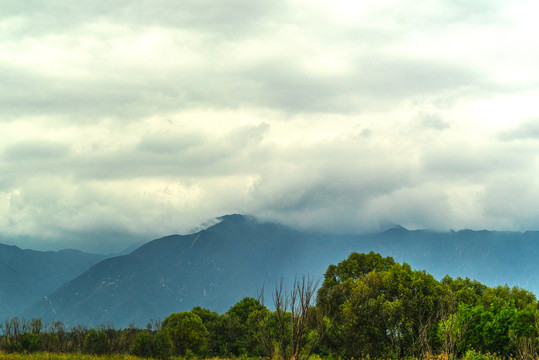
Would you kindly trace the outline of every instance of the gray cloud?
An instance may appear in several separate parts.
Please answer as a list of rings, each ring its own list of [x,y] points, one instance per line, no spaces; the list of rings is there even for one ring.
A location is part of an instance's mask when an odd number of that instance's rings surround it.
[[[527,229],[539,227],[537,213],[520,208],[537,200],[536,165],[538,127],[532,119],[536,119],[537,74],[530,42],[537,21],[526,16],[534,11],[508,11],[502,1],[390,2],[326,2],[278,1],[266,3],[243,0],[174,2],[170,0],[127,2],[33,2],[31,6],[10,0],[0,4],[0,134],[0,236],[46,242],[87,244],[88,249],[106,249],[110,240],[116,244],[189,230],[208,219],[228,213],[247,213],[309,229],[357,232],[376,230],[381,223],[398,223],[408,227]],[[512,57],[501,44],[510,44]]]
[[[61,159],[68,155],[70,146],[47,141],[38,140],[36,141],[28,141],[18,142],[4,149],[4,156],[7,161],[12,162],[45,161],[51,161]]]
[[[450,128],[452,126],[448,122],[444,121],[441,115],[437,113],[419,113],[416,120],[416,125],[417,129],[435,130],[442,131]]]
[[[205,139],[198,134],[190,134],[174,135],[167,133],[151,133],[143,136],[137,145],[137,149],[143,152],[164,156],[175,156],[180,153],[182,153],[201,146],[205,143]]]
[[[511,126],[509,129],[503,130],[498,133],[498,137],[500,140],[509,141],[528,139],[539,139],[539,119],[530,119],[524,121],[520,123],[515,126]]]
[[[223,107],[256,106],[293,112],[350,112],[403,101],[408,98],[466,86],[482,86],[487,83],[480,71],[448,61],[444,63],[406,56],[389,56],[384,44],[390,44],[395,40],[389,37],[385,43],[353,43],[350,38],[356,33],[337,32],[334,36],[324,35],[321,42],[304,54],[299,52],[306,37],[320,35],[321,31],[311,24],[304,26],[308,29],[278,43],[271,35],[271,28],[287,26],[286,21],[305,21],[298,18],[288,19],[289,14],[278,17],[279,11],[285,11],[288,5],[277,2],[270,6],[255,4],[241,0],[229,0],[218,4],[203,2],[187,2],[179,9],[169,1],[131,4],[123,2],[98,7],[92,2],[55,5],[41,4],[22,27],[37,30],[41,21],[51,21],[56,32],[63,33],[73,25],[74,43],[65,42],[61,37],[49,36],[51,28],[30,35],[22,44],[43,43],[58,47],[74,58],[73,68],[66,77],[41,70],[39,57],[26,67],[16,63],[3,65],[0,110],[4,115],[21,115],[29,112],[67,115],[79,119],[97,117],[138,118],[157,113],[166,113],[184,107]],[[160,68],[141,60],[139,44],[156,23],[168,40],[164,47],[149,51],[166,51],[168,57],[178,57],[179,63],[171,62]],[[325,72],[322,64],[317,65],[312,56],[324,54],[325,47],[336,45],[342,50],[334,60],[350,64],[347,69],[334,74]],[[106,19],[114,19],[116,27],[125,25],[125,30],[112,29],[102,35],[85,28],[85,24],[107,28]],[[258,42],[256,50],[268,51],[268,57],[245,62],[241,59],[250,57],[251,38]],[[7,3],[7,13],[16,16],[26,11],[16,4]],[[77,16],[63,16],[56,22],[58,11],[64,6]],[[384,32],[381,28],[376,30],[365,28],[358,34]],[[193,60],[187,67],[181,62],[186,53]],[[237,28],[238,39],[230,38],[229,28]],[[317,71],[307,71],[305,65],[310,63]],[[265,49],[264,40],[270,41]],[[73,51],[88,52],[80,55]],[[191,33],[198,39],[194,43]],[[61,49],[71,45],[73,49]],[[238,14],[243,20],[237,22]],[[237,66],[238,59],[243,66]]]
[[[522,149],[496,145],[484,146],[472,146],[468,144],[460,142],[455,142],[452,146],[436,147],[431,148],[423,154],[423,164],[426,174],[437,177],[441,179],[472,182],[482,182],[493,176],[499,176],[504,174],[510,176],[532,168],[535,160],[535,152],[530,150],[526,151]]]
[[[62,33],[76,29],[82,25],[93,22],[113,19],[115,23],[136,27],[141,26],[162,26],[176,28],[192,28],[197,30],[227,35],[227,36],[245,34],[247,30],[257,27],[266,19],[276,15],[286,9],[285,4],[277,1],[267,4],[254,3],[246,0],[227,0],[218,2],[208,1],[184,1],[180,4],[175,1],[168,0],[131,2],[127,1],[117,1],[113,3],[102,1],[92,1],[86,0],[75,3],[67,1],[60,1],[40,3],[35,1],[30,12],[28,5],[15,1],[8,0],[1,4],[2,13],[7,17],[19,18],[31,22],[31,26],[23,27],[16,33],[20,36],[33,36],[50,33]]]
[[[343,232],[377,228],[378,222],[368,215],[369,209],[379,198],[406,188],[415,186],[417,173],[412,163],[403,157],[390,155],[381,149],[367,145],[358,145],[353,141],[347,142],[337,141],[309,147],[295,147],[286,155],[287,163],[271,163],[263,169],[263,173],[252,186],[250,196],[255,212],[297,226]],[[369,156],[377,154],[376,158]]]
[[[476,84],[480,84],[483,81],[480,73],[457,65],[402,58],[394,58],[390,60],[372,58],[365,62],[364,67],[359,69],[359,76],[358,82],[363,85],[364,92],[385,97],[390,96],[394,99],[405,96],[409,96],[426,95],[435,92],[439,92],[451,88],[465,87]],[[365,82],[360,81],[362,74],[365,80]]]
[[[119,179],[172,177],[180,179],[188,179],[201,176],[217,177],[222,176],[245,174],[255,171],[265,156],[265,150],[260,144],[269,127],[265,124],[239,127],[227,133],[214,136],[203,135],[199,133],[174,133],[157,132],[145,135],[131,143],[115,146],[108,149],[69,153],[67,146],[51,142],[42,141],[17,143],[6,148],[3,156],[13,171],[11,177],[15,185],[17,177],[51,176],[62,175],[82,181],[93,180],[102,181]]]

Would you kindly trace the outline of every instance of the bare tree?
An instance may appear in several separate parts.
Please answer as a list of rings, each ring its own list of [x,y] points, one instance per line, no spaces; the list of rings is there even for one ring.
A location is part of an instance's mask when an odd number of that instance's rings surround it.
[[[26,332],[26,322],[24,319],[20,319],[17,317],[15,317],[9,320],[9,321],[12,337],[11,342],[18,342],[19,339],[22,334]]]
[[[72,328],[71,330],[73,339],[72,344],[72,348],[74,352],[82,351],[84,339],[88,331],[87,327],[83,325],[79,325],[77,326]]]
[[[13,338],[13,329],[12,324],[10,319],[6,319],[5,321],[4,328],[4,335],[6,343],[11,343]]]
[[[284,360],[297,360],[306,358],[310,355],[325,333],[325,327],[322,317],[315,314],[316,326],[316,336],[308,343],[305,338],[309,325],[309,316],[314,312],[313,303],[319,281],[304,275],[301,278],[295,277],[292,289],[287,293],[284,289],[282,278],[273,295],[273,299],[280,337],[279,342],[279,355]],[[290,309],[290,313],[286,312]]]
[[[65,351],[66,347],[66,326],[60,321],[54,321],[56,322],[52,322],[47,325],[48,333],[49,333],[58,338],[59,346],[59,351]]]
[[[31,333],[36,334],[40,334],[43,327],[43,324],[41,318],[36,318],[32,319],[29,326],[30,328]]]
[[[275,309],[275,312],[279,328],[279,356],[284,360],[290,360],[290,355],[288,350],[289,338],[287,328],[286,314],[288,309],[289,302],[284,290],[283,280],[282,277],[279,284],[276,288],[273,294],[273,301]]]
[[[152,325],[153,331],[157,332],[161,330],[162,322],[162,320],[160,319],[151,319],[150,322]]]

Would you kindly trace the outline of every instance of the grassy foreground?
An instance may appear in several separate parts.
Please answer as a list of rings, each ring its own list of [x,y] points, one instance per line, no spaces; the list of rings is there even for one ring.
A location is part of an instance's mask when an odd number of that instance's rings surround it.
[[[25,353],[7,353],[3,351],[0,351],[0,360],[148,360],[148,359],[126,354],[91,355],[78,353],[51,353],[47,352]],[[171,357],[170,360],[183,360],[186,358],[178,357]],[[210,358],[208,360],[230,360],[232,359]]]
[[[50,353],[44,352],[27,354],[17,353],[10,353],[0,352],[0,360],[139,360],[143,359],[132,355],[127,355],[119,354],[98,356],[98,355],[73,354],[55,353]]]
[[[26,353],[7,353],[3,351],[0,351],[0,360],[148,360],[148,359],[126,354],[91,355],[78,353],[52,353],[46,352]],[[185,358],[179,357],[171,357],[170,360],[185,360]],[[232,359],[213,358],[209,358],[205,360],[230,360]]]
[[[25,354],[21,353],[6,353],[0,350],[0,360],[147,360],[149,359],[139,357],[132,355],[120,354],[98,355],[90,355],[78,353],[53,353],[45,352],[29,353]],[[471,350],[469,350],[461,360],[519,360],[523,358],[527,360],[539,360],[537,356],[511,357],[504,359],[503,357],[488,353],[484,354]],[[447,354],[440,354],[436,355],[432,354],[427,354],[422,359],[406,358],[408,360],[451,360]],[[206,360],[234,360],[214,357],[205,359]],[[319,356],[315,355],[308,359],[317,360],[323,360]],[[170,360],[184,360],[187,358],[179,357],[171,357]]]

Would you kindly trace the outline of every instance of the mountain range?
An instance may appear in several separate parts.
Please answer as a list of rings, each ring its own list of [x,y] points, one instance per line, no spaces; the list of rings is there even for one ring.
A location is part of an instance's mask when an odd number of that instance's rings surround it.
[[[91,266],[104,259],[106,255],[90,254],[76,250],[46,251],[23,250],[15,246],[0,244],[0,319],[16,315],[34,303],[38,299],[52,292],[65,283],[85,271]]]
[[[1,265],[11,264],[10,271],[0,268],[3,281],[0,290],[0,315],[4,317],[18,315],[26,318],[39,317],[46,321],[61,321],[70,326],[81,324],[92,326],[107,323],[123,328],[132,323],[142,326],[152,319],[163,318],[173,312],[188,310],[195,306],[202,306],[221,313],[245,296],[253,296],[265,289],[267,299],[271,299],[271,292],[282,277],[288,283],[297,275],[308,274],[321,279],[328,266],[344,259],[353,251],[362,252],[375,251],[401,262],[408,262],[413,268],[426,270],[439,279],[446,275],[474,278],[488,285],[518,285],[536,293],[539,289],[539,269],[536,265],[536,259],[539,254],[539,232],[500,232],[467,230],[446,232],[422,230],[411,231],[397,226],[380,233],[361,235],[339,235],[302,232],[279,224],[259,221],[251,216],[229,215],[220,218],[220,222],[204,230],[189,235],[173,235],[148,242],[127,255],[108,257],[72,251],[45,253],[0,246]],[[35,262],[15,262],[16,253],[27,252],[36,256]],[[52,276],[56,281],[41,285],[42,279]],[[75,262],[80,267],[69,272],[65,269]],[[71,256],[70,260],[57,261],[55,257]],[[19,304],[14,298],[26,300]]]

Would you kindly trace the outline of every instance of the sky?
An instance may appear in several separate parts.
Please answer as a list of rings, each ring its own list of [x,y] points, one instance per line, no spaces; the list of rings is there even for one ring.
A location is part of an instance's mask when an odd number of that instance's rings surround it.
[[[424,228],[439,230],[478,229],[522,231],[539,229],[539,106],[539,24],[536,20],[538,5],[535,1],[462,0],[283,0],[261,1],[241,0],[37,1],[3,0],[0,7],[0,241],[40,249],[70,247],[93,251],[116,251],[135,242],[194,231],[218,216],[240,212],[305,230],[347,233],[374,232],[396,223],[411,229]]]

